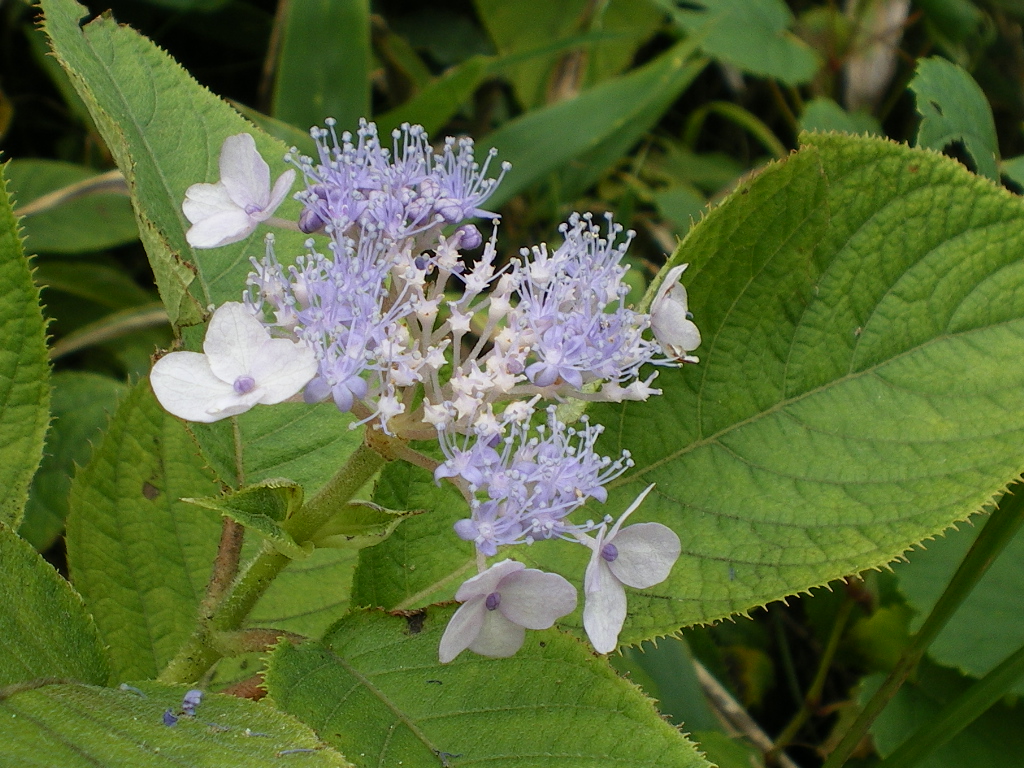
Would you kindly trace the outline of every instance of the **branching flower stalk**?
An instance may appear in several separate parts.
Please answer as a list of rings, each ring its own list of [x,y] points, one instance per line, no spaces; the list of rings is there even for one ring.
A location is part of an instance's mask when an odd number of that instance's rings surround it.
[[[556,403],[642,401],[661,392],[653,386],[658,368],[699,362],[689,354],[701,341],[689,314],[681,264],[669,271],[647,314],[634,310],[627,302],[624,256],[634,235],[611,220],[598,224],[590,214],[573,214],[560,228],[562,243],[522,248],[518,257],[502,264],[497,247],[498,216],[483,207],[509,166],[489,178],[494,150],[478,165],[471,140],[449,138],[436,150],[421,127],[404,125],[384,147],[372,122],[339,136],[330,120],[326,129],[313,129],[317,158],[302,156],[294,148],[286,158],[305,179],[297,228],[311,236],[292,264],[279,260],[272,235],[236,301],[215,309],[201,353],[173,352],[159,360],[151,376],[155,393],[169,411],[191,421],[213,421],[286,400],[329,401],[367,428],[364,444],[337,476],[283,526],[298,544],[308,542],[385,460],[407,460],[458,486],[469,506],[470,516],[455,524],[454,534],[476,545],[481,574],[465,583],[456,598],[468,600],[445,636],[441,656],[447,661],[466,648],[491,656],[512,655],[522,643],[522,628],[544,628],[575,607],[575,588],[560,576],[521,570],[519,563],[486,565],[502,548],[554,540],[586,545],[594,553],[586,576],[586,628],[600,653],[614,650],[625,615],[624,586],[644,588],[666,579],[680,551],[677,535],[657,522],[621,527],[650,489],[609,529],[613,519],[573,521],[573,513],[590,501],[606,502],[606,485],[632,467],[631,455],[601,456],[596,446],[602,427],[583,418],[573,425],[557,417]],[[260,225],[270,225],[292,170],[270,183],[270,171],[250,136],[226,138],[217,182],[190,187],[185,206],[193,245],[215,247],[246,238]],[[207,633],[235,630],[288,559],[269,545],[241,574],[164,676],[184,680],[215,655]],[[437,440],[444,460],[439,463],[409,448],[410,440]],[[493,222],[486,241],[471,219]]]

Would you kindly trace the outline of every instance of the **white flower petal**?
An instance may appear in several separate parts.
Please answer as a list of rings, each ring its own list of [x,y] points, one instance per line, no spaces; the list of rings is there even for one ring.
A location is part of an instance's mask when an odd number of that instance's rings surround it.
[[[593,646],[599,653],[610,653],[617,647],[619,634],[626,616],[626,596],[623,587],[612,574],[599,552],[595,551],[588,565],[586,577],[587,586],[583,618],[584,627]]]
[[[185,215],[191,223],[196,223],[216,214],[230,211],[239,212],[239,208],[230,197],[225,186],[219,182],[214,184],[204,183],[194,184],[187,189],[182,205],[182,209]]]
[[[628,586],[640,589],[648,588],[665,580],[679,556],[681,549],[679,537],[668,527],[658,523],[640,523],[623,528],[615,535],[613,543],[618,553],[617,559],[608,563],[608,567],[615,578]]]
[[[158,360],[150,374],[151,385],[159,402],[166,410],[174,415],[189,421],[209,423],[233,414],[223,412],[223,408],[218,405],[216,414],[210,412],[211,407],[220,403],[226,398],[236,395],[232,386],[214,375],[205,355],[192,352],[172,352]]]
[[[469,649],[481,655],[494,658],[502,658],[509,657],[515,654],[523,644],[525,637],[525,629],[521,626],[510,621],[497,610],[488,610],[484,607],[484,614],[483,627],[473,642],[469,645]]]
[[[268,219],[280,205],[288,194],[295,180],[296,174],[295,169],[288,169],[277,179],[271,192],[269,201],[262,212],[255,217],[262,221]]]
[[[657,295],[651,306],[651,327],[656,339],[666,352],[681,357],[700,346],[701,340],[699,329],[687,316],[688,307],[686,288],[677,281],[688,265],[681,265],[669,271],[660,287]]]
[[[270,168],[257,149],[253,138],[248,132],[227,137],[222,146],[219,159],[220,181],[226,188],[232,200],[242,209],[252,205],[262,210],[266,208],[270,198]]]
[[[447,663],[451,661],[472,644],[479,634],[484,624],[484,614],[488,612],[484,604],[485,597],[480,596],[463,604],[455,613],[450,620],[439,645],[439,658],[441,663]]]
[[[270,339],[269,331],[239,302],[227,302],[218,307],[210,321],[203,346],[211,369],[216,376],[232,385],[239,376],[252,376],[254,364],[264,346]],[[256,381],[257,385],[262,386],[262,382]]]
[[[271,339],[262,346],[253,363],[251,374],[262,394],[259,403],[269,405],[282,402],[296,394],[315,376],[318,370],[318,365],[314,352],[304,344],[284,339]]]
[[[546,629],[552,626],[556,620],[574,611],[577,601],[576,589],[560,575],[532,569],[526,569],[506,576],[499,585],[500,602],[497,609],[509,620],[528,629]]]
[[[240,209],[234,209],[214,213],[197,221],[186,233],[186,240],[193,248],[209,249],[241,241],[250,235],[258,224]]]
[[[456,600],[463,602],[477,596],[485,597],[495,591],[499,582],[509,574],[526,569],[524,565],[519,562],[507,559],[493,565],[486,571],[468,580],[461,585],[455,596]]]

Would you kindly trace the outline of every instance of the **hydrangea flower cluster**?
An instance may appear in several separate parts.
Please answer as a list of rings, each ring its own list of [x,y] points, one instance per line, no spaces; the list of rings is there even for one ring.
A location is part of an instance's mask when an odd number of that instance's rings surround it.
[[[455,597],[462,603],[442,641],[441,658],[448,662],[466,648],[491,656],[511,655],[523,644],[523,628],[544,628],[576,608],[575,589],[560,576],[527,569],[510,559],[486,568],[501,547],[555,539],[583,544],[593,551],[585,579],[584,624],[598,652],[613,651],[626,614],[624,585],[644,589],[665,579],[679,553],[679,537],[660,523],[621,526],[651,488],[608,530],[612,520],[571,522],[570,515],[590,500],[607,501],[606,485],[633,466],[628,451],[615,458],[598,454],[596,444],[602,428],[582,418],[572,425],[560,419],[555,404],[571,400],[618,402],[660,395],[643,366],[676,366],[698,360],[688,354],[701,343],[679,277],[685,265],[668,272],[648,315],[627,305],[624,257],[633,236],[610,218],[602,225],[588,215],[573,214],[560,228],[561,244],[521,249],[518,257],[502,262],[497,247],[497,215],[482,208],[510,166],[489,177],[494,151],[478,164],[471,139],[448,139],[436,150],[420,126],[402,126],[385,147],[372,123],[362,122],[356,134],[338,134],[329,120],[326,129],[313,129],[317,159],[291,151],[286,158],[304,176],[305,188],[294,196],[304,205],[293,227],[309,235],[304,252],[287,265],[279,260],[270,234],[264,259],[255,261],[239,303],[227,303],[214,312],[202,354],[174,351],[157,362],[150,379],[164,407],[187,420],[211,421],[240,413],[256,405],[301,398],[310,403],[329,401],[371,427],[403,440],[437,438],[444,456],[433,476],[457,484],[470,505],[470,516],[455,525],[455,535],[476,545],[481,573],[463,585]],[[218,183],[191,186],[182,207],[192,225],[187,238],[194,247],[215,247],[247,238],[261,223],[280,224],[273,216],[295,174],[289,169],[270,187],[270,170],[245,134],[225,140]],[[493,232],[486,242],[470,218],[490,218]],[[463,252],[481,248],[475,259]]]

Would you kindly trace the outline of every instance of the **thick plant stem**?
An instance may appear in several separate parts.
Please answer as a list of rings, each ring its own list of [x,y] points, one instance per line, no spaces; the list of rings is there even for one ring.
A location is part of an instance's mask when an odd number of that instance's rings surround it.
[[[893,697],[919,662],[930,645],[996,558],[1017,532],[1024,521],[1024,490],[1018,485],[1005,494],[922,626],[911,638],[908,646],[887,679],[871,698],[825,762],[822,768],[839,768],[844,765],[880,712]]]
[[[259,554],[246,565],[219,602],[201,613],[196,629],[159,676],[160,682],[173,683],[192,682],[200,678],[221,656],[213,639],[215,633],[237,630],[261,597],[291,560],[273,548],[269,543],[265,543]],[[308,541],[339,510],[353,498],[355,494],[385,463],[385,458],[364,442],[351,456],[346,463],[285,525],[286,530],[299,544]]]

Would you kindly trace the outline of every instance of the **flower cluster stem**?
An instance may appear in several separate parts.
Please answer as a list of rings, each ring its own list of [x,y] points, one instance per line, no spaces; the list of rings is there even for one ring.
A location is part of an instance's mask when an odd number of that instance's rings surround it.
[[[219,602],[201,611],[196,628],[157,679],[166,683],[190,683],[202,677],[222,655],[217,649],[215,634],[238,630],[257,602],[291,560],[267,544],[242,570]],[[352,500],[357,492],[385,464],[385,458],[366,443],[360,445],[339,470],[285,525],[287,530],[298,543],[306,542],[339,510]]]

